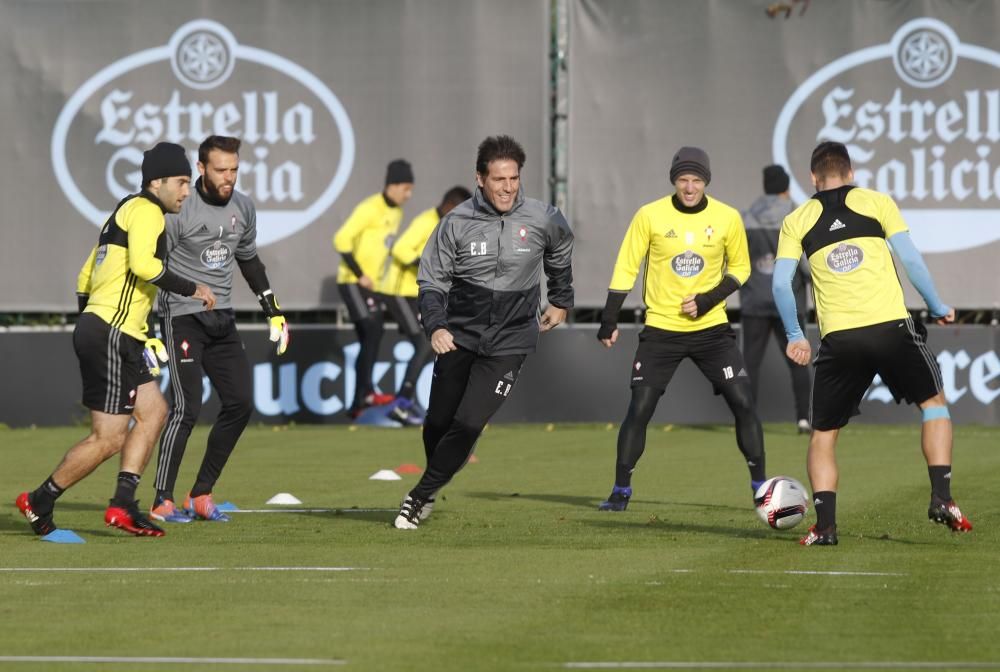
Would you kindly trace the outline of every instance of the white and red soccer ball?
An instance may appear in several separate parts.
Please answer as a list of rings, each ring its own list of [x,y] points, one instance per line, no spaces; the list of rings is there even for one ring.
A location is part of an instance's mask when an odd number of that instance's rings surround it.
[[[756,511],[761,520],[772,528],[781,530],[790,529],[802,521],[809,507],[809,495],[803,484],[794,478],[783,476],[776,476],[765,481],[755,492],[754,499]]]

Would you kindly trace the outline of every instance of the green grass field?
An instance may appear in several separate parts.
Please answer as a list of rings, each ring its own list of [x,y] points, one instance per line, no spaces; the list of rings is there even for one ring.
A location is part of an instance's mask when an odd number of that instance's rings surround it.
[[[654,669],[725,669],[727,661],[756,669],[883,669],[922,665],[922,669],[1000,668],[1000,507],[996,495],[1000,472],[1000,429],[957,428],[954,495],[976,527],[970,535],[957,536],[925,519],[929,488],[916,427],[850,426],[841,436],[840,546],[804,548],[796,544],[806,525],[781,533],[765,528],[752,511],[748,479],[729,427],[650,427],[647,451],[633,482],[636,493],[627,513],[600,513],[595,506],[611,490],[616,428],[600,426],[493,426],[484,434],[471,463],[444,492],[432,518],[413,533],[390,528],[395,508],[417,476],[394,482],[370,481],[372,472],[424,461],[417,431],[335,427],[252,428],[246,432],[216,492],[216,498],[257,510],[277,492],[291,492],[316,513],[234,513],[231,524],[195,523],[169,527],[165,539],[133,539],[102,525],[117,466],[110,462],[60,499],[55,522],[84,536],[85,546],[38,542],[12,504],[17,492],[38,486],[84,429],[0,430],[0,492],[7,502],[0,530],[0,670],[201,670],[205,669],[508,670],[586,668],[586,663]],[[805,479],[805,439],[783,426],[765,427],[769,471]],[[282,664],[10,662],[16,656],[296,659]],[[206,430],[200,427],[192,438],[178,487],[189,487],[203,451]],[[150,503],[153,464],[140,488],[140,499]]]

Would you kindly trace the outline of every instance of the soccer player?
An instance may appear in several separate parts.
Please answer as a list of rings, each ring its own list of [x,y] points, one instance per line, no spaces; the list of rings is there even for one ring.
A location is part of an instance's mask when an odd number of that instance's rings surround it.
[[[465,187],[455,186],[446,193],[437,207],[428,209],[418,215],[392,245],[389,262],[381,283],[381,300],[395,320],[401,333],[405,335],[414,348],[414,353],[407,366],[403,379],[388,417],[404,425],[419,425],[423,423],[425,412],[416,401],[416,385],[420,373],[433,356],[429,342],[420,325],[419,319],[417,274],[421,253],[441,218],[459,204],[471,198],[471,193]]]
[[[742,215],[747,233],[751,268],[750,278],[741,286],[739,291],[743,349],[755,402],[759,400],[759,376],[767,344],[773,331],[783,354],[786,345],[784,329],[775,305],[771,289],[778,237],[782,221],[794,208],[789,193],[790,177],[781,165],[769,165],[763,169],[763,193]],[[808,369],[786,359],[790,371],[798,432],[804,434],[810,431],[808,412],[810,379]],[[797,304],[804,309],[806,287],[809,276],[806,262],[798,266],[793,282]],[[800,314],[798,320],[804,324],[804,315]]]
[[[735,417],[736,441],[749,469],[753,492],[766,480],[762,427],[756,414],[749,376],[725,310],[725,298],[737,290],[750,274],[746,234],[738,211],[704,193],[711,178],[709,156],[699,147],[681,147],[674,156],[668,174],[676,192],[641,207],[631,221],[618,255],[597,337],[609,349],[618,340],[617,318],[625,299],[632,288],[642,262],[647,263],[642,295],[648,310],[632,367],[630,404],[618,436],[614,487],[608,499],[598,506],[601,511],[625,511],[632,495],[631,476],[645,448],[646,429],[659,401],[682,359],[690,358],[726,402]]]
[[[854,176],[847,147],[839,142],[822,142],[813,151],[809,168],[817,193],[788,216],[782,226],[773,281],[774,296],[787,333],[787,356],[801,366],[809,363],[812,349],[798,322],[791,280],[803,251],[810,262],[821,340],[814,366],[811,412],[813,431],[808,448],[807,465],[818,520],[800,542],[804,545],[837,545],[836,512],[838,469],[834,453],[839,431],[859,409],[859,404],[877,373],[898,401],[905,400],[922,408],[922,447],[932,485],[928,518],[963,533],[973,528],[951,497],[952,428],[936,357],[926,344],[926,328],[910,319],[890,251],[897,254],[910,280],[925,301],[932,317],[942,324],[954,322],[954,310],[941,301],[923,259],[915,247],[895,202],[887,195],[852,185]]]
[[[347,412],[350,417],[357,418],[366,407],[389,404],[394,398],[392,394],[375,392],[372,378],[374,365],[383,333],[383,307],[376,293],[376,282],[382,277],[391,247],[403,215],[402,207],[413,195],[414,176],[410,164],[401,158],[388,163],[384,190],[368,197],[358,204],[333,238],[334,249],[342,256],[337,277],[337,286],[355,328],[360,347],[355,366],[355,386],[353,402]]]
[[[53,515],[56,499],[109,458],[121,454],[116,490],[105,513],[105,524],[138,536],[163,536],[164,531],[146,518],[140,510],[134,494],[167,414],[166,404],[149,369],[156,366],[156,355],[162,356],[162,343],[150,362],[144,348],[157,349],[157,343],[147,341],[147,320],[157,287],[193,298],[211,311],[217,299],[208,287],[176,275],[164,266],[164,212],[178,212],[189,191],[191,169],[183,146],[161,142],[144,154],[141,166],[142,191],[121,200],[100,231],[98,244],[91,252],[80,273],[77,288],[82,312],[74,330],[73,340],[83,383],[83,404],[91,410],[91,434],[70,449],[52,474],[36,490],[19,494],[15,504],[37,535],[47,535],[56,530]]]
[[[399,529],[414,529],[431,514],[436,494],[465,465],[484,427],[513,389],[527,354],[534,351],[539,332],[548,331],[564,321],[573,301],[571,257],[574,235],[557,207],[523,196],[519,176],[525,160],[524,149],[511,137],[502,135],[487,138],[479,145],[476,162],[476,193],[444,217],[422,254],[418,276],[419,304],[426,333],[437,356],[423,436],[427,467],[418,484],[406,495],[393,525]],[[540,315],[540,275],[545,272],[550,306]]]
[[[252,413],[252,372],[236,325],[231,296],[234,273],[237,266],[260,303],[269,322],[271,340],[277,343],[277,355],[284,354],[288,343],[288,325],[275,298],[256,247],[256,208],[249,197],[235,190],[239,166],[240,139],[213,135],[200,144],[197,167],[200,174],[192,197],[186,200],[178,214],[166,217],[166,251],[168,268],[209,286],[218,299],[214,311],[206,311],[202,303],[168,291],[160,291],[158,302],[161,330],[169,351],[172,407],[160,444],[155,483],[156,493],[150,516],[163,522],[187,522],[194,518],[225,523],[229,517],[218,509],[213,500],[212,491]],[[201,409],[203,371],[219,395],[222,408],[208,436],[206,451],[193,486],[179,509],[175,504],[174,487],[189,437]]]

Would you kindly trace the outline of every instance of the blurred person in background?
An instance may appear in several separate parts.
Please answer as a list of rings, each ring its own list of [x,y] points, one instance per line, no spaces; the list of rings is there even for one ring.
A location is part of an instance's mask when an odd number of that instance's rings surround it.
[[[789,194],[790,177],[781,165],[769,165],[763,169],[763,193],[742,215],[747,234],[751,268],[750,278],[739,289],[743,350],[755,402],[759,403],[759,386],[761,366],[764,359],[766,346],[773,332],[783,356],[787,345],[785,333],[772,293],[772,280],[777,249],[778,237],[783,219],[795,209]],[[791,377],[798,433],[808,433],[811,429],[808,417],[810,370],[782,357],[788,365]],[[808,264],[803,258],[793,278],[793,288],[798,308],[804,311],[806,306],[806,287],[809,280]],[[797,319],[805,325],[805,316],[800,312]]]
[[[337,277],[337,286],[354,326],[360,347],[355,366],[355,381],[354,398],[347,412],[351,418],[356,418],[368,407],[391,403],[394,398],[393,394],[376,392],[373,381],[373,370],[384,329],[384,308],[376,292],[376,282],[382,278],[390,251],[403,216],[402,206],[413,196],[414,176],[411,166],[406,160],[398,159],[388,163],[383,190],[361,201],[333,237],[333,247],[341,256]]]
[[[471,197],[469,190],[461,186],[455,186],[445,193],[438,207],[428,209],[416,216],[405,230],[395,241],[392,246],[385,273],[380,284],[381,301],[396,322],[400,332],[412,344],[414,351],[405,371],[404,378],[397,393],[388,417],[404,425],[417,426],[422,424],[426,412],[416,400],[416,386],[421,372],[434,356],[428,338],[423,332],[419,318],[417,274],[421,255],[427,242],[443,216],[450,212],[453,208]]]

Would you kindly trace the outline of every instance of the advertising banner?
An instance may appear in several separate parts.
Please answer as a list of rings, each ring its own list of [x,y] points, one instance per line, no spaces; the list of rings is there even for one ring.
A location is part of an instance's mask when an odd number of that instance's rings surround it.
[[[0,196],[4,203],[1,286],[18,290],[0,292],[0,312],[75,310],[75,279],[110,211],[123,196],[139,190],[142,151],[163,140],[183,144],[196,162],[198,145],[210,133],[241,138],[239,188],[256,202],[259,253],[285,310],[328,308],[341,303],[333,281],[339,259],[332,248],[331,237],[359,201],[383,189],[387,162],[403,156],[416,172],[414,198],[404,207],[404,226],[421,211],[439,205],[442,195],[455,184],[473,188],[476,148],[485,136],[508,132],[522,143],[528,156],[522,180],[527,195],[546,199],[547,165],[548,3],[543,0],[517,0],[502,5],[449,0],[409,3],[394,0],[267,2],[177,0],[168,4],[117,0],[27,2],[23,0],[0,0],[0,73],[8,94],[0,98],[0,114],[10,157],[0,169]],[[257,309],[257,302],[239,279],[234,296],[238,309]]]
[[[743,211],[762,193],[762,167],[777,163],[790,172],[792,201],[801,203],[813,194],[809,170],[810,151],[822,140],[845,142],[852,156],[856,184],[888,193],[896,200],[945,302],[958,307],[993,308],[1000,306],[1000,275],[991,270],[1000,251],[1000,50],[996,38],[998,6],[987,0],[963,2],[860,0],[851,2],[763,1],[671,3],[654,0],[578,0],[571,3],[569,64],[570,128],[569,212],[581,242],[576,265],[589,271],[578,280],[583,303],[603,303],[617,248],[629,222],[639,206],[673,192],[668,177],[670,159],[681,145],[704,147],[711,159],[709,194]],[[919,295],[904,281],[909,306],[924,307]]]
[[[623,324],[621,340],[610,352],[595,340],[596,326],[564,327],[540,337],[538,352],[529,356],[515,386],[494,422],[578,422],[621,423],[630,398],[629,382],[638,329]],[[254,422],[282,424],[288,422],[325,424],[350,422],[344,413],[354,394],[354,364],[359,348],[353,330],[323,327],[295,329],[293,345],[285,356],[277,357],[262,325],[240,328],[253,371]],[[0,360],[7,362],[0,398],[0,423],[12,426],[73,424],[86,421],[88,413],[80,404],[80,381],[69,330],[49,331],[9,331],[0,333]],[[1000,425],[1000,330],[989,327],[930,327],[929,343],[938,356],[945,392],[955,422]],[[714,396],[711,385],[690,361],[683,362],[653,416],[656,422],[703,424],[732,423],[732,417],[721,397]],[[762,366],[758,412],[765,422],[795,422],[794,405],[787,365],[773,343]],[[391,330],[386,333],[374,371],[375,384],[384,392],[395,392],[402,380],[414,347]],[[911,406],[897,407],[887,388],[876,379],[866,394],[858,422],[917,423],[920,414]],[[206,379],[202,422],[210,422],[219,411],[217,396]],[[417,387],[417,399],[425,408],[429,400],[432,364],[423,369]],[[165,368],[160,388],[169,392],[169,363]]]

